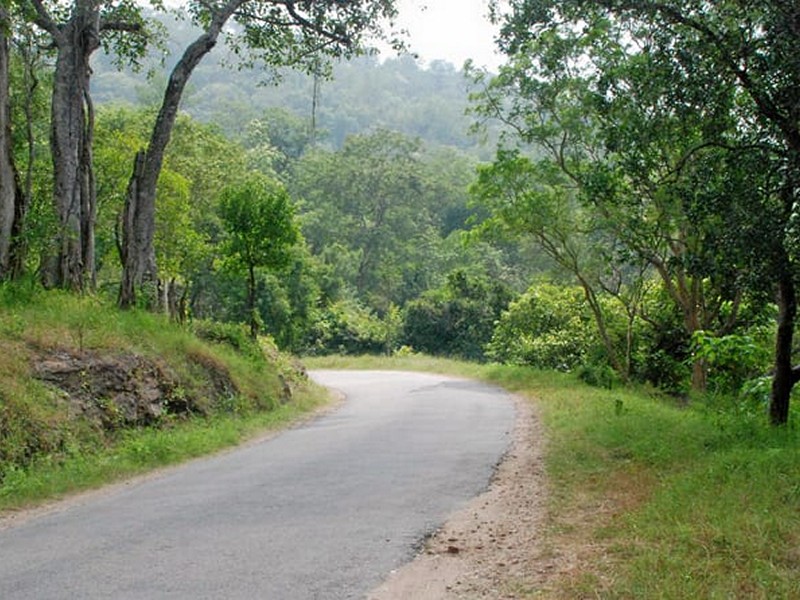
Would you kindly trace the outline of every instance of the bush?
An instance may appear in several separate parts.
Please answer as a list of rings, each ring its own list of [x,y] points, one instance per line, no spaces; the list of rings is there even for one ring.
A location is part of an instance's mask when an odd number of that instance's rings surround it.
[[[386,354],[392,351],[399,326],[392,311],[383,319],[356,301],[338,301],[322,311],[319,319],[314,325],[302,350],[303,354],[314,355],[339,354]]]
[[[480,361],[485,359],[484,348],[491,339],[496,321],[513,297],[510,289],[503,284],[488,281],[487,278],[471,276],[460,270],[450,274],[446,283],[443,287],[428,292],[406,306],[403,318],[403,342],[418,351],[434,355],[453,357]]]
[[[192,330],[197,337],[203,340],[227,345],[243,355],[263,362],[264,356],[257,341],[253,340],[247,327],[243,324],[225,323],[208,320],[197,320],[192,323]]]
[[[768,345],[760,342],[752,335],[740,334],[728,335],[719,337],[704,331],[696,331],[692,338],[692,347],[695,357],[704,360],[708,369],[708,383],[709,391],[718,393],[739,395],[746,382],[764,374],[770,367],[771,354]]]
[[[576,287],[566,287],[543,283],[532,287],[508,308],[501,316],[487,349],[488,356],[499,362],[565,371],[570,371],[584,363],[586,358],[597,343],[594,324],[582,290]]]

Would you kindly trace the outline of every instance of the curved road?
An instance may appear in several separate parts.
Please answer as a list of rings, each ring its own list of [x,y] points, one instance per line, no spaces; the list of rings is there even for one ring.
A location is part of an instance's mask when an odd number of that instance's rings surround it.
[[[488,385],[440,376],[410,373],[316,371],[312,378],[345,393],[348,400],[336,411],[269,440],[181,467],[163,475],[0,531],[0,599],[243,599],[292,600],[361,598],[395,568],[410,559],[426,535],[444,521],[446,516],[483,490],[508,443],[514,419],[513,404],[505,394]]]

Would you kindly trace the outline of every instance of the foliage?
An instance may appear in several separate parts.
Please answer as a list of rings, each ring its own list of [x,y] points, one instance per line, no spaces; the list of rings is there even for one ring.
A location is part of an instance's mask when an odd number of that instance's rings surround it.
[[[482,172],[476,195],[511,232],[532,234],[558,263],[572,273],[586,291],[611,363],[623,375],[632,361],[615,358],[612,340],[606,336],[595,295],[608,292],[607,272],[657,274],[688,338],[700,330],[726,336],[740,326],[739,308],[777,281],[786,293],[793,285],[781,246],[789,209],[784,167],[781,152],[766,142],[770,128],[791,110],[790,92],[778,93],[799,74],[781,55],[788,17],[778,3],[757,9],[733,3],[719,3],[705,11],[695,3],[563,2],[518,0],[497,11],[502,27],[500,46],[509,58],[496,77],[475,76],[485,90],[476,96],[476,113],[506,122],[509,133],[494,165]],[[776,399],[791,386],[785,357],[776,371]],[[692,388],[702,391],[706,384],[706,369],[699,356],[692,366]],[[636,301],[626,304],[631,328],[644,316]],[[766,126],[760,133],[745,125],[745,114],[760,115]],[[779,339],[780,356],[787,355],[791,329],[788,323]],[[774,45],[757,43],[761,25],[772,32]],[[781,136],[800,142],[795,125],[781,128]],[[793,321],[793,311],[784,299],[781,314]],[[779,71],[781,84],[767,84]],[[600,269],[585,260],[599,258]],[[741,62],[744,55],[755,59],[754,63]],[[775,112],[761,110],[769,101]],[[726,10],[742,19],[729,20]],[[641,287],[634,279],[630,289]]]
[[[250,337],[247,328],[242,324],[226,323],[210,320],[194,319],[191,324],[192,332],[200,339],[227,345],[243,355],[259,361],[263,360],[264,356],[258,343]]]
[[[362,354],[390,354],[398,335],[399,325],[393,317],[394,311],[389,312],[386,319],[382,319],[356,301],[340,300],[321,310],[310,331],[300,354],[307,355],[323,355],[336,353],[357,355]]]
[[[431,354],[479,361],[485,359],[484,346],[490,341],[495,323],[503,310],[507,307],[513,296],[512,292],[501,283],[490,281],[482,277],[471,275],[461,269],[449,274],[446,282],[441,288],[430,290],[406,305],[403,316],[403,343],[418,351]]]
[[[499,362],[517,365],[529,365],[537,368],[571,371],[585,362],[598,342],[590,311],[587,305],[583,292],[580,288],[560,286],[546,283],[537,283],[512,303],[501,315],[487,348],[487,356]]]
[[[288,262],[290,255],[287,249],[298,241],[298,232],[293,220],[294,212],[289,195],[281,184],[262,177],[253,176],[245,182],[237,186],[226,188],[223,192],[220,200],[219,211],[226,233],[225,245],[226,253],[233,264],[246,268],[265,267],[276,269],[283,268]]]
[[[412,282],[417,273],[409,272],[422,266],[420,251],[428,247],[433,228],[429,207],[422,203],[425,182],[421,178],[421,166],[417,156],[421,144],[393,132],[382,130],[370,134],[349,138],[340,152],[316,151],[304,157],[296,168],[297,177],[292,187],[296,196],[303,199],[301,216],[303,231],[313,253],[332,263],[334,268],[346,275],[346,280],[361,301],[381,311],[386,310],[391,303],[400,304],[420,289]],[[344,252],[329,253],[325,250],[338,245]]]
[[[764,331],[745,334],[733,334],[721,337],[713,336],[703,331],[697,331],[691,340],[694,354],[706,363],[709,371],[710,391],[723,395],[735,396],[741,394],[748,382],[764,375],[769,370],[771,349],[766,342],[770,338]]]
[[[282,184],[261,176],[252,176],[243,183],[224,190],[220,201],[219,210],[226,234],[223,247],[227,260],[226,267],[235,271],[241,268],[247,275],[248,289],[247,304],[251,334],[255,339],[260,325],[260,316],[256,308],[256,268],[264,268],[276,271],[285,268],[291,259],[291,247],[299,241],[299,231],[294,219],[294,209],[287,191]]]

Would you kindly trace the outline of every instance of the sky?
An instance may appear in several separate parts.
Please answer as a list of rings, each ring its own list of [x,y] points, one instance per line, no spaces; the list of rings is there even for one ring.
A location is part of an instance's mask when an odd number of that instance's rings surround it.
[[[494,51],[495,27],[490,24],[486,16],[488,12],[488,0],[398,0],[399,25],[408,31],[410,50],[418,55],[423,64],[436,60],[446,60],[459,69],[466,59],[470,58],[479,66],[495,69],[502,61]]]

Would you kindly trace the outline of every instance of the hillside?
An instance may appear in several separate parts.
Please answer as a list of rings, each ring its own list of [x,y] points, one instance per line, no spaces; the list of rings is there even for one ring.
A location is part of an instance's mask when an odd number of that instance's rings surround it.
[[[331,79],[318,78],[316,92],[314,76],[287,70],[274,74],[258,68],[239,68],[241,62],[225,45],[220,45],[195,69],[184,105],[185,112],[202,121],[215,124],[230,137],[237,137],[249,122],[272,108],[283,108],[310,122],[313,118],[320,137],[335,148],[339,148],[347,136],[381,128],[393,130],[411,137],[419,137],[428,145],[453,147],[487,159],[495,146],[468,132],[474,120],[467,113],[471,83],[461,69],[446,62],[435,61],[427,68],[421,67],[411,55],[404,55],[382,61],[370,56],[334,65]],[[152,53],[138,73],[129,68],[118,70],[107,55],[98,54],[93,63],[93,97],[97,104],[123,103],[146,106],[158,103],[165,84],[165,74],[196,32],[188,24],[160,17],[169,31],[170,42],[164,57]]]
[[[7,286],[0,290],[0,466],[0,508],[63,493],[206,452],[241,441],[244,434],[314,405],[305,373],[265,341],[256,345],[239,327],[205,323],[194,324],[191,329],[168,323],[164,317],[135,311],[121,313],[98,297],[81,298],[66,294]]]

